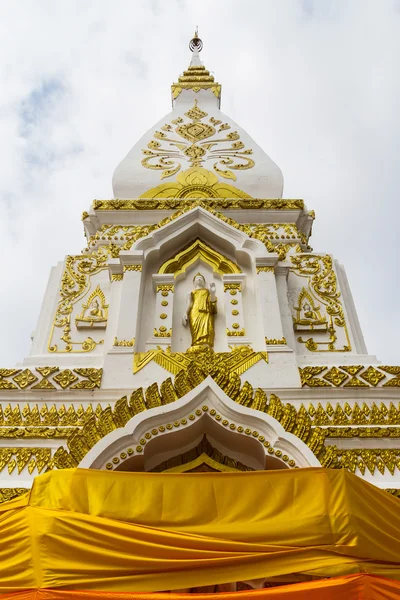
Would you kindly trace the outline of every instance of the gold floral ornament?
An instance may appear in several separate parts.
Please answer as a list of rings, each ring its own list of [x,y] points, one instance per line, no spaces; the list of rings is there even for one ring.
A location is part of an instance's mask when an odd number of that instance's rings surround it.
[[[213,172],[203,168],[197,167],[192,167],[178,174],[176,180],[169,183],[163,183],[156,187],[149,190],[140,196],[141,199],[149,198],[153,199],[168,198],[173,199],[174,205],[168,208],[174,208],[181,205],[182,201],[176,199],[187,199],[185,198],[208,200],[212,198],[218,198],[235,199],[242,202],[246,199],[251,200],[250,196],[241,190],[227,183],[220,182],[217,177]]]
[[[293,265],[292,270],[301,277],[308,277],[308,288],[307,293],[309,298],[314,298],[323,304],[329,317],[327,331],[329,340],[311,337],[305,340],[301,337],[296,338],[298,342],[304,344],[307,349],[312,352],[351,352],[351,345],[343,308],[340,298],[341,294],[338,288],[336,275],[333,266],[332,258],[328,255],[302,254],[298,256],[290,256]],[[317,321],[321,321],[314,305],[314,311],[310,303],[307,312]],[[345,341],[343,345],[337,344],[338,331],[341,327],[344,333]],[[322,335],[324,331],[318,332],[313,328],[316,335]]]
[[[90,277],[107,268],[107,261],[108,257],[107,253],[100,250],[96,252],[84,255],[68,256],[66,260],[66,264],[61,282],[60,297],[51,329],[48,345],[48,351],[56,353],[65,352],[89,352],[95,349],[97,345],[103,343],[103,340],[97,342],[90,337],[86,338],[83,342],[73,341],[71,335],[71,316],[74,304],[84,297],[90,287]],[[52,342],[55,328],[62,328],[63,332],[61,339],[65,344],[64,348],[60,348]]]
[[[235,170],[245,170],[254,167],[255,163],[249,156],[253,153],[253,149],[246,149],[237,131],[233,131],[226,134],[222,133],[231,129],[231,126],[211,117],[207,123],[202,121],[209,115],[197,107],[197,99],[193,107],[184,115],[189,119],[186,121],[180,116],[169,124],[164,125],[161,130],[154,133],[154,139],[148,143],[147,148],[142,150],[145,156],[142,160],[142,165],[147,168],[162,171],[161,179],[170,177],[178,172],[184,163],[189,163],[191,167],[202,167],[205,162],[214,161],[213,166],[214,171],[224,178],[236,180]]]

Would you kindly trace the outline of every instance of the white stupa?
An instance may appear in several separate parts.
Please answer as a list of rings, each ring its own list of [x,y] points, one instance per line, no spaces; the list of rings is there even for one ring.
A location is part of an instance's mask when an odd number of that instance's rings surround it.
[[[255,198],[281,198],[283,191],[283,176],[281,170],[247,133],[229,117],[220,111],[221,97],[221,87],[204,67],[199,56],[198,48],[194,47],[190,66],[172,87],[172,111],[155,124],[132,148],[116,169],[113,178],[114,197],[121,199],[138,198],[160,183],[160,170],[163,182],[167,183],[174,180],[177,173],[194,166],[200,166],[213,172],[221,179],[231,183],[247,194]],[[198,108],[190,116],[186,115],[194,105]]]
[[[282,199],[283,179],[280,169],[243,129],[220,111],[221,87],[200,62],[201,41],[196,34],[190,44],[193,54],[190,66],[172,87],[173,109],[141,138],[118,166],[113,177],[114,199],[95,200],[83,217],[87,246],[80,255],[69,255],[52,269],[29,355],[20,366],[0,368],[0,500],[12,498],[30,488],[34,475],[53,469],[76,467],[131,471],[206,470],[251,470],[315,466],[346,468],[378,486],[400,494],[399,403],[400,367],[382,365],[366,348],[344,268],[329,253],[313,251],[308,242],[315,216],[300,199]]]

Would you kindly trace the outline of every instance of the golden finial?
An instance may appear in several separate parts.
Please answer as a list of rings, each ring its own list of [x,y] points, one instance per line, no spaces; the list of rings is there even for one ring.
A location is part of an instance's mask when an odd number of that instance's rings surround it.
[[[190,40],[189,45],[190,50],[193,52],[196,50],[199,52],[201,51],[203,47],[203,43],[201,39],[199,38],[198,33],[198,28],[196,25],[196,31],[195,29],[194,37]]]

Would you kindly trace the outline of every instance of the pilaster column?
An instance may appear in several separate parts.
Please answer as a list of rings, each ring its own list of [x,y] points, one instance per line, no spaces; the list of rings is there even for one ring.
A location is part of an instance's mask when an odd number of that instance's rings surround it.
[[[122,280],[120,306],[115,336],[113,342],[113,351],[134,351],[134,345],[137,334],[137,324],[141,314],[140,305],[142,274],[143,252],[125,253],[121,252],[119,257],[122,268]]]
[[[115,340],[118,324],[122,288],[123,282],[123,267],[119,258],[110,257],[108,261],[109,276],[111,284],[109,302],[108,319],[105,340],[105,351],[109,351],[113,346],[114,338]]]
[[[153,336],[146,344],[146,349],[148,350],[156,348],[160,346],[165,348],[171,345],[172,329],[173,308],[174,274],[156,274],[152,276],[153,284],[156,294],[156,301],[154,321],[154,331]]]
[[[281,317],[275,272],[277,259],[271,257],[268,261],[264,259],[263,262],[256,262],[257,280],[261,303],[265,342],[267,346],[286,345],[286,340],[284,336]]]
[[[232,346],[248,344],[251,341],[246,336],[244,319],[244,315],[242,297],[242,292],[244,288],[246,278],[245,274],[229,274],[222,276],[224,287],[225,313],[226,315],[226,333],[228,345]]]
[[[296,349],[296,344],[293,323],[292,311],[289,304],[288,295],[288,287],[287,283],[290,265],[281,263],[275,270],[276,274],[277,289],[282,323],[283,333],[287,341],[287,345],[295,351]]]

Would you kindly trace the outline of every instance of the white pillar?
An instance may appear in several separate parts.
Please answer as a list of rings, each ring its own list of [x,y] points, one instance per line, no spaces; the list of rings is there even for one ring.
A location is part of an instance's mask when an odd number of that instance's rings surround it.
[[[111,283],[107,326],[105,340],[105,351],[109,351],[113,347],[113,343],[117,333],[118,322],[120,310],[120,306],[123,281],[123,267],[119,259],[120,258],[109,258],[108,262],[109,276]]]
[[[294,331],[292,313],[289,303],[288,296],[288,289],[287,282],[290,265],[282,265],[282,264],[275,268],[278,295],[280,310],[283,332],[283,334],[287,341],[287,345],[295,351],[296,347],[295,335]]]
[[[139,252],[131,253],[127,252],[125,253],[121,252],[120,256],[120,260],[123,270],[123,274],[120,304],[117,324],[115,336],[113,342],[113,350],[134,351],[134,341],[137,336],[137,326],[140,313],[140,299],[141,293],[142,271],[143,253]]]
[[[258,261],[256,266],[257,274],[257,279],[261,303],[265,342],[266,346],[286,345],[286,341],[284,336],[282,324],[275,272],[275,264],[259,264]]]
[[[154,322],[153,336],[146,344],[146,350],[154,349],[160,346],[166,349],[171,346],[172,330],[173,306],[174,280],[174,274],[154,274],[152,277],[154,287],[156,294],[156,298]]]
[[[226,333],[228,345],[232,346],[249,344],[250,340],[247,338],[245,329],[242,293],[245,283],[246,274],[230,274],[222,276],[224,287],[225,310],[226,320]]]

